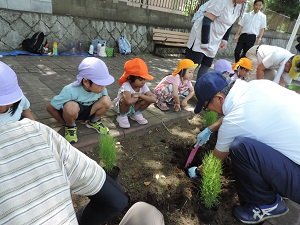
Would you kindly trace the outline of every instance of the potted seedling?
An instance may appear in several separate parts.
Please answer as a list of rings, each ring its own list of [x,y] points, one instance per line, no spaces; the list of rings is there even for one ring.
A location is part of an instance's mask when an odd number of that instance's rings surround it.
[[[113,179],[117,179],[118,174],[120,169],[116,166],[117,155],[116,146],[116,142],[115,138],[108,134],[106,135],[100,135],[99,150],[99,155],[102,163],[105,170]]]
[[[200,195],[201,202],[200,206],[200,217],[204,223],[209,223],[213,222],[218,210],[220,201],[221,185],[222,163],[220,160],[213,155],[212,150],[204,155],[202,162],[201,184]]]

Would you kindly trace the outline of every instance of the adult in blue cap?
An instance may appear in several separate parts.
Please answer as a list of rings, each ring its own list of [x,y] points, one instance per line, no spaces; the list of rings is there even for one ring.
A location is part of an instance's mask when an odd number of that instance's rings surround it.
[[[244,223],[254,224],[259,223],[269,218],[280,216],[289,211],[281,196],[285,196],[299,204],[300,200],[300,194],[298,190],[300,185],[300,122],[299,118],[300,110],[299,105],[294,103],[300,102],[300,95],[269,80],[255,80],[248,82],[238,80],[228,83],[219,71],[211,71],[198,79],[195,85],[195,91],[198,101],[194,113],[198,113],[204,108],[218,113],[223,117],[214,124],[208,127],[197,136],[197,145],[206,144],[212,132],[218,131],[218,137],[216,145],[213,151],[214,155],[222,160],[230,156],[236,180],[237,192],[241,201],[247,204],[236,207],[233,214]],[[201,166],[189,168],[189,177],[195,178],[201,174]]]

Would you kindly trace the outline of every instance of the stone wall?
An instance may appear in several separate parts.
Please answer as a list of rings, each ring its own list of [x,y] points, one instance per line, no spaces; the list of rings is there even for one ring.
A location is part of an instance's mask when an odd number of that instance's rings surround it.
[[[53,41],[58,42],[58,48],[59,52],[67,51],[72,43],[82,42],[86,52],[92,39],[102,39],[107,41],[107,46],[112,47],[117,51],[116,39],[124,34],[130,42],[132,46],[133,53],[148,53],[153,51],[153,43],[151,40],[151,31],[152,27],[170,29],[185,32],[189,32],[191,27],[190,18],[184,16],[176,15],[177,19],[175,23],[171,26],[167,26],[174,15],[170,15],[169,19],[156,23],[157,17],[138,23],[121,22],[114,20],[106,20],[87,17],[82,17],[68,15],[48,14],[0,9],[0,25],[1,29],[0,38],[0,51],[9,51],[21,48],[20,44],[24,39],[32,36],[35,32],[42,31],[46,34],[51,47]],[[266,31],[262,43],[285,47],[288,41],[289,35],[281,33]],[[223,56],[232,56],[236,44],[232,41],[236,28],[235,26],[226,49],[217,53]],[[141,13],[127,14],[128,17],[138,17]],[[298,43],[295,42],[290,51],[295,52],[294,46]],[[166,18],[169,13],[164,13],[162,18]],[[145,13],[150,10],[142,9]],[[180,18],[182,18],[182,24],[179,23]],[[154,15],[150,13],[150,18]],[[86,12],[86,16],[90,14]],[[143,18],[147,18],[147,14]],[[177,29],[174,28],[176,25]],[[138,18],[134,20],[139,20]]]

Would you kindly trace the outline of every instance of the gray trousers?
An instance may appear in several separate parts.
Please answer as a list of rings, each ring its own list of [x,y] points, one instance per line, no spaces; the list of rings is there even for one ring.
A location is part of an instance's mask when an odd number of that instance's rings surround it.
[[[250,71],[249,72],[246,78],[247,81],[249,81],[257,79],[256,74],[256,70],[258,66],[260,63],[258,60],[257,51],[258,45],[255,45],[249,49],[246,54],[246,57],[250,59],[252,62],[252,70]],[[272,69],[265,69],[264,74],[264,79],[267,79],[273,81],[277,73],[277,71]]]
[[[143,202],[137,202],[129,209],[123,218],[119,225],[164,225],[164,219],[162,213],[155,207],[147,203]]]

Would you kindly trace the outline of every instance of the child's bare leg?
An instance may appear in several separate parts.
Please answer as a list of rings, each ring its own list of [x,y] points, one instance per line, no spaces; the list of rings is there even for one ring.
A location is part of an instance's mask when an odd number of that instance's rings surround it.
[[[120,114],[126,114],[129,110],[131,105],[127,104],[123,98],[121,100],[120,98],[119,104],[119,108]]]
[[[90,115],[93,115],[94,113],[94,117],[93,119],[97,121],[97,120],[101,119],[104,115],[109,109],[111,105],[111,101],[109,97],[107,96],[103,96],[94,103],[91,109]],[[93,122],[95,122],[94,120]]]
[[[66,124],[66,126],[76,126],[76,124],[75,122],[78,117],[78,114],[80,110],[78,103],[73,101],[66,102],[63,108],[63,112],[62,115],[64,120]]]
[[[65,125],[65,121],[63,117],[62,116],[62,115],[59,110],[56,109],[49,103],[46,107],[47,110],[50,115],[55,119],[62,125]]]
[[[148,109],[148,107],[151,103],[148,102],[144,100],[140,100],[142,101],[138,101],[135,105],[134,110],[136,111],[140,110],[138,111],[144,111],[147,107]]]

